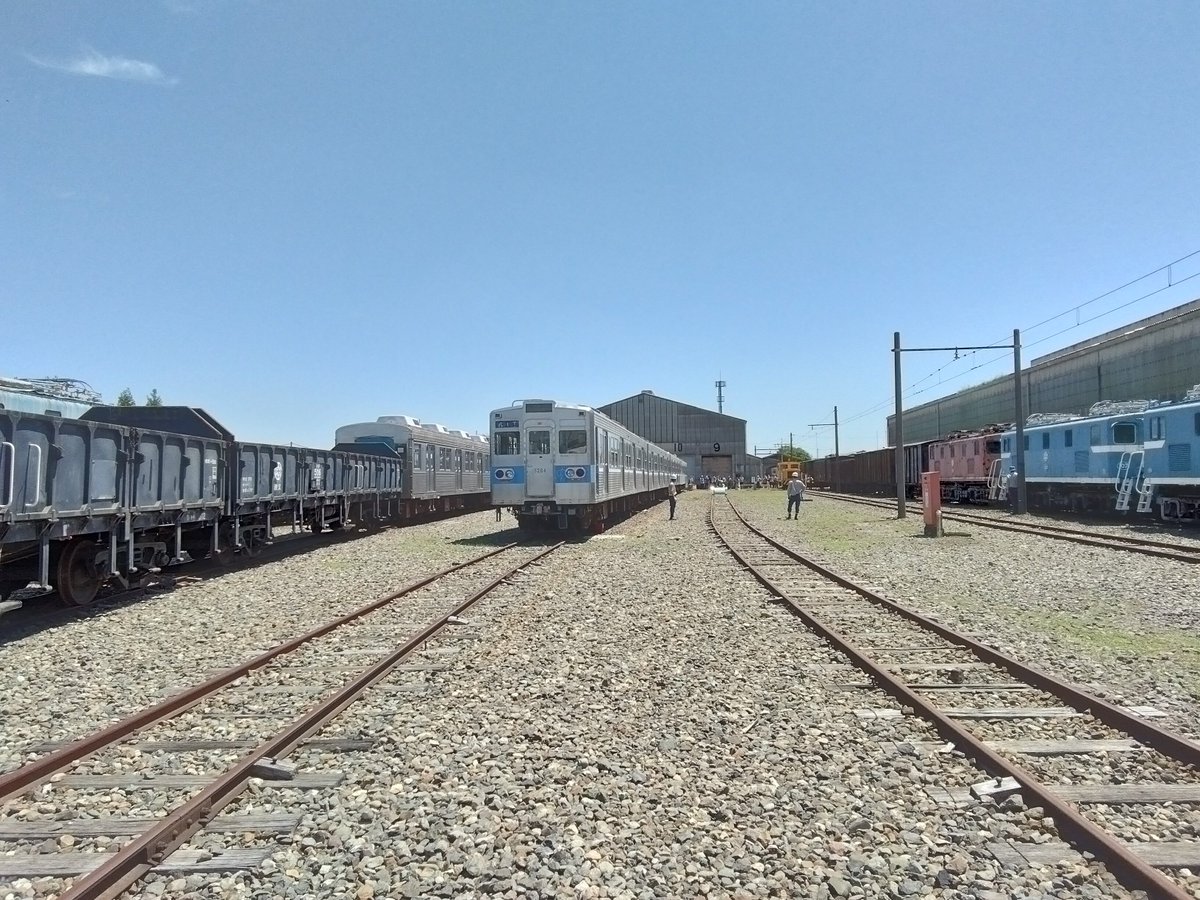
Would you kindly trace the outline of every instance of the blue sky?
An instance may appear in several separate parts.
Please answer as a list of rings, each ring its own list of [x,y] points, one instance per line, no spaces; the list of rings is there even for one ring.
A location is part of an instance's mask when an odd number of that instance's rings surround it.
[[[112,400],[123,387],[206,408],[241,437],[328,446],[337,425],[400,412],[456,428],[485,429],[488,410],[534,395],[598,405],[644,390],[715,409],[715,379],[727,380],[725,412],[748,419],[750,445],[769,446],[788,436],[824,455],[833,437],[807,428],[840,410],[843,450],[881,446],[892,393],[892,331],[912,347],[1007,342],[1014,327],[1027,328],[1200,248],[1200,7],[1193,2],[822,3],[350,2],[103,2],[6,4],[0,48],[0,309],[6,337],[0,375],[80,377]],[[1131,303],[1168,283],[1163,272],[1081,310],[1078,319],[1131,305],[1054,337],[1075,313],[1026,334],[1029,358],[1200,295],[1200,277]],[[906,381],[917,404],[1010,369],[1001,352],[953,362],[953,354],[906,356]],[[1200,271],[1200,255],[1172,270],[1175,283]]]

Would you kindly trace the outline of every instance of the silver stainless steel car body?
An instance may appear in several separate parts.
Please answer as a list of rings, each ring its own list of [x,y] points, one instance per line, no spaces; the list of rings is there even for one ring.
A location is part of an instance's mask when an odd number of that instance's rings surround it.
[[[665,497],[673,475],[682,486],[686,469],[685,462],[589,407],[544,400],[526,400],[490,413],[492,505],[512,508],[523,526],[537,523],[577,529],[599,528],[612,514],[646,506]]]
[[[335,440],[338,447],[356,444],[382,444],[395,450],[403,460],[405,473],[403,498],[416,500],[433,500],[488,492],[488,447],[486,438],[463,431],[452,431],[440,425],[420,423],[417,419],[405,416],[382,416],[374,422],[347,425],[336,429]]]

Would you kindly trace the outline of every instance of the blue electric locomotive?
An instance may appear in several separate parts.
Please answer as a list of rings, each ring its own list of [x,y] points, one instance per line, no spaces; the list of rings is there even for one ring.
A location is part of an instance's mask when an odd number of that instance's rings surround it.
[[[1027,497],[1030,508],[1076,512],[1133,511],[1140,514],[1153,514],[1165,521],[1179,522],[1200,520],[1200,390],[1194,389],[1177,404],[1142,401],[1096,403],[1086,416],[1038,414],[1029,418],[1023,438]],[[1012,429],[1002,436],[1001,455],[994,465],[989,480],[992,499],[1006,501],[1014,474],[1013,455],[1016,436]]]

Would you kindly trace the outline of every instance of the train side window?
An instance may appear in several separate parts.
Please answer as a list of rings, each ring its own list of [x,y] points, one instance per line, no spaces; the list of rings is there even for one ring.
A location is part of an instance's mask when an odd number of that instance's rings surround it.
[[[1136,427],[1134,423],[1128,422],[1120,422],[1113,425],[1113,440],[1115,444],[1132,444],[1136,442]]]
[[[1160,440],[1164,439],[1164,422],[1162,417],[1153,417],[1149,419],[1149,440]]]
[[[949,448],[949,454],[952,459],[955,457],[955,449],[953,444],[951,444]]]
[[[423,468],[422,444],[418,442],[413,442],[413,468],[418,470]]]
[[[500,456],[507,455],[518,455],[521,451],[521,446],[520,433],[517,431],[498,431],[494,434],[493,449],[493,453]]]
[[[1099,424],[1090,426],[1089,432],[1089,442],[1091,446],[1096,446],[1100,444],[1101,440],[1101,429]]]
[[[980,444],[978,440],[973,441],[973,451],[974,455],[978,456],[980,451]]]
[[[988,454],[996,455],[1001,452],[1001,442],[996,440],[988,440],[985,445],[985,449]]]
[[[1030,437],[1027,433],[1024,437],[1024,445],[1023,449],[1028,451],[1030,447]]]
[[[1050,432],[1047,431],[1042,433],[1042,449],[1049,449],[1050,445]]]
[[[1064,447],[1073,447],[1073,429],[1068,429],[1064,431]]]
[[[587,431],[582,429],[564,429],[559,432],[559,453],[587,453]]]
[[[533,430],[528,433],[529,448],[528,452],[532,455],[547,455],[551,453],[550,436],[550,430]]]
[[[1196,435],[1200,435],[1200,413],[1196,413],[1194,416],[1194,431]]]

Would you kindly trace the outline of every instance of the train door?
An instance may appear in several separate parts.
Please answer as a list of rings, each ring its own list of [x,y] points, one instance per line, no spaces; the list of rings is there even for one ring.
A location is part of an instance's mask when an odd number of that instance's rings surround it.
[[[552,449],[553,427],[549,421],[528,425],[525,434],[527,451],[526,456],[526,496],[537,498],[549,498],[555,495],[554,472]]]
[[[598,491],[598,496],[605,496],[609,489],[609,469],[610,463],[608,434],[597,427],[595,449],[597,465]]]

